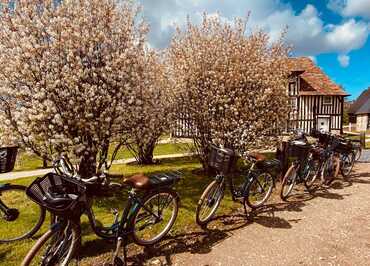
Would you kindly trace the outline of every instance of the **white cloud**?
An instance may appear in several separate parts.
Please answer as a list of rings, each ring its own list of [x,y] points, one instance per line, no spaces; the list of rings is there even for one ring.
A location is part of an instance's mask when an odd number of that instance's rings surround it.
[[[331,29],[326,36],[327,46],[335,50],[340,51],[346,52],[357,49],[361,48],[365,43],[368,37],[369,33],[369,29],[367,24],[362,22],[357,22],[353,19],[350,20],[340,25],[334,26],[336,25],[328,25]]]
[[[328,8],[334,11],[339,13],[344,16],[348,17],[352,17],[357,16],[366,18],[370,19],[370,1],[368,0],[330,0],[328,4]]]
[[[338,61],[342,67],[348,67],[350,62],[350,57],[347,55],[338,55],[337,60],[338,58]]]
[[[308,56],[308,58],[310,58],[316,65],[317,61],[317,58],[314,56]]]
[[[280,0],[263,0],[255,1],[233,0],[223,1],[201,0],[140,0],[144,8],[144,14],[148,19],[151,25],[150,41],[153,46],[161,48],[166,47],[175,29],[174,24],[185,26],[187,15],[190,15],[191,20],[199,23],[203,10],[210,14],[219,14],[224,21],[231,21],[235,17],[244,17],[251,10],[251,16],[249,22],[249,26],[253,28],[262,28],[270,33],[271,39],[277,39],[286,26],[288,26],[288,32],[286,36],[287,42],[293,45],[295,54],[300,55],[310,55],[314,56],[319,54],[332,52],[340,54],[346,54],[353,50],[361,48],[365,43],[368,37],[370,29],[369,24],[352,19],[348,19],[338,24],[328,24],[323,21],[318,10],[313,5],[309,4],[301,11],[297,13],[289,4],[285,4]]]

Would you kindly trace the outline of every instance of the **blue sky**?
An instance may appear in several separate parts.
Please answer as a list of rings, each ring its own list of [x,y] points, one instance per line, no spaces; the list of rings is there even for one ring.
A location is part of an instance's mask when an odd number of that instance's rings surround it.
[[[211,15],[218,15],[227,21],[237,17],[244,17],[250,10],[251,14],[249,21],[250,28],[262,28],[269,33],[272,39],[277,38],[283,29],[288,26],[287,42],[294,47],[294,55],[298,56],[303,55],[312,57],[317,63],[336,83],[342,85],[350,95],[350,99],[356,98],[363,90],[370,86],[370,0],[248,0],[138,0],[143,6],[144,15],[151,25],[151,31],[149,41],[152,47],[165,48],[168,44],[174,31],[175,25],[184,26],[188,14],[193,22],[199,22],[204,11]]]

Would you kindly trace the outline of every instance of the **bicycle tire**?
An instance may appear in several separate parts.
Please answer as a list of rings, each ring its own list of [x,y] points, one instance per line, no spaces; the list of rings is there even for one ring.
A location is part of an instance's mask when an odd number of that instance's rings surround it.
[[[168,188],[167,189],[155,190],[150,193],[144,197],[142,201],[144,206],[148,202],[152,199],[156,200],[153,198],[157,196],[159,202],[159,196],[157,195],[164,194],[171,195],[171,200],[174,205],[174,208],[169,221],[165,227],[164,230],[159,233],[150,239],[148,240],[142,238],[137,234],[138,230],[136,230],[136,226],[138,223],[138,217],[140,214],[140,210],[143,209],[143,206],[139,206],[134,212],[130,221],[130,228],[132,228],[132,236],[135,243],[142,246],[150,246],[159,242],[166,236],[171,229],[177,217],[179,205],[179,197],[176,191]]]
[[[271,174],[267,173],[268,172],[264,172],[259,175],[253,178],[253,179],[248,185],[246,189],[244,197],[243,204],[245,208],[245,212],[247,206],[253,209],[255,209],[263,205],[269,198],[272,192],[274,185],[274,180]],[[250,198],[251,194],[251,190],[256,182],[258,182],[258,177],[263,176],[261,175],[267,176],[270,184],[267,190],[266,189],[267,193],[264,196],[262,200],[260,200],[257,204],[253,203],[252,202]]]
[[[292,191],[294,186],[295,186],[297,175],[297,173],[294,165],[291,165],[290,167],[285,174],[281,185],[280,196],[283,201],[286,201]],[[288,184],[289,178],[295,171],[295,175],[292,182],[292,183],[289,184],[288,192],[284,193],[284,189]]]
[[[314,186],[313,185],[315,182],[319,174],[320,167],[318,166],[321,164],[315,165],[312,164],[317,162],[317,160],[312,159],[307,163],[309,164],[308,167],[309,167],[308,172],[304,177],[303,179],[305,187],[308,192],[312,192],[315,190],[311,188]],[[312,176],[311,180],[307,177]],[[310,175],[313,173],[314,173],[314,175]],[[314,170],[313,167],[316,167]]]
[[[68,224],[61,224],[59,223],[52,225],[50,229],[40,237],[33,247],[31,248],[25,257],[21,265],[24,266],[40,265],[38,261],[39,257],[42,257],[41,265],[49,266],[64,266],[69,265],[80,245],[81,233],[81,229],[79,224],[69,221]],[[48,254],[53,247],[55,246],[60,248],[63,244],[61,241],[65,241],[65,238],[58,240],[58,233],[62,233],[63,231],[70,229],[67,233],[68,236],[71,236],[70,244],[67,243],[68,246],[67,255],[60,264],[58,261],[53,261],[54,257],[49,258],[50,254]],[[37,253],[42,252],[42,248],[47,244],[48,244],[49,239],[52,243],[46,247],[46,252],[43,254],[39,254]]]
[[[36,213],[35,217],[31,217],[26,214],[24,218],[27,223],[31,221],[35,220],[36,222],[30,226],[30,230],[27,230],[25,233],[20,230],[17,232],[22,234],[17,236],[12,236],[7,239],[2,236],[3,239],[0,239],[0,243],[7,243],[25,239],[32,237],[41,227],[45,219],[46,214],[46,210],[42,207],[38,205],[28,198],[25,191],[27,187],[20,185],[15,185],[9,184],[11,185],[6,185],[0,188],[0,195],[0,199],[4,200],[4,196],[1,196],[5,192],[17,191],[22,192],[22,196],[24,193],[24,198],[26,202],[22,201],[24,199],[18,196],[14,195],[12,196],[12,200],[16,199],[21,201],[20,203],[21,207],[6,203],[4,204],[8,207],[18,211],[21,210],[27,211],[31,211],[36,208]],[[13,223],[23,217],[23,211],[21,211],[14,220],[10,221],[6,221],[5,214],[1,212],[0,215],[4,214],[1,218],[0,226],[4,231],[5,226],[1,224],[6,222],[8,227],[8,223]],[[5,230],[9,232],[14,232],[11,230]],[[24,222],[21,223],[24,229]]]
[[[213,217],[217,210],[224,195],[224,191],[225,187],[223,182],[221,182],[214,180],[207,187],[202,194],[198,202],[196,212],[196,223],[201,226],[203,226],[209,222]],[[213,202],[215,203],[213,207],[210,212],[210,214],[209,212],[203,220],[200,216],[203,204],[207,199],[208,194],[211,192],[215,192],[219,191],[221,192],[218,194],[218,198]],[[212,189],[218,189],[213,191],[212,190]]]
[[[340,169],[340,171],[342,175],[344,178],[348,178],[353,168],[355,161],[355,157],[356,157],[354,153],[352,152],[348,154],[344,154],[342,158],[350,158],[350,161],[349,168],[345,169],[343,165],[344,159],[341,160]]]
[[[358,161],[360,158],[362,154],[362,148],[363,147],[359,146],[354,149],[355,157],[355,161]]]
[[[327,159],[324,163],[323,170],[321,177],[321,185],[325,185],[327,186],[331,184],[338,176],[340,171],[340,160],[337,156],[333,156],[332,158],[332,162],[330,165],[331,169],[328,168],[329,160],[331,159]]]

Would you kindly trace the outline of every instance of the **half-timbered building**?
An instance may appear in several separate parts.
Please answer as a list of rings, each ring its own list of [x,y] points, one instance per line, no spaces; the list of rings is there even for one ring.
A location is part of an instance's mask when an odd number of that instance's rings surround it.
[[[310,58],[304,57],[288,59],[288,65],[291,72],[289,79],[288,93],[290,97],[291,110],[287,124],[287,129],[301,129],[308,133],[313,128],[331,132],[343,133],[343,113],[344,97],[349,95],[338,85],[333,82]]]

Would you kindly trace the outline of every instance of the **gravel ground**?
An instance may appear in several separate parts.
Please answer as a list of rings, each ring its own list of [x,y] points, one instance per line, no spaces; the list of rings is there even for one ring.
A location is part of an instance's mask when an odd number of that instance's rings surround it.
[[[355,172],[349,182],[339,180],[333,183],[332,188],[324,191],[317,191],[314,196],[304,195],[300,192],[288,203],[280,203],[267,206],[254,218],[252,223],[247,223],[242,216],[230,218],[234,228],[222,231],[215,231],[213,236],[214,240],[210,241],[204,240],[206,248],[198,249],[186,249],[182,252],[177,252],[152,260],[150,264],[165,265],[298,265],[370,265],[370,163],[360,163],[356,165]]]

